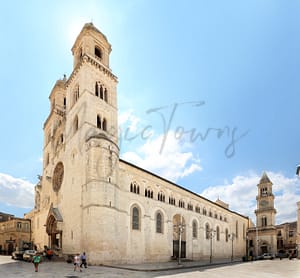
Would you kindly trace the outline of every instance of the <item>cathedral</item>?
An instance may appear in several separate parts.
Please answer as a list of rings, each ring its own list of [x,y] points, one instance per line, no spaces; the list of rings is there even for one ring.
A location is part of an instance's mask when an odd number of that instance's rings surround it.
[[[44,124],[43,173],[35,189],[35,207],[26,217],[31,219],[32,227],[32,238],[39,251],[46,246],[53,249],[59,256],[66,256],[85,251],[88,255],[90,264],[162,262],[179,257],[194,260],[213,260],[217,258],[242,258],[247,253],[247,230],[249,226],[249,218],[229,209],[228,205],[219,200],[213,202],[157,175],[121,159],[118,142],[118,131],[117,78],[113,73],[109,64],[111,46],[106,37],[91,22],[84,25],[72,48],[73,60],[73,70],[69,77],[65,76],[56,82],[50,94],[50,113]],[[271,209],[265,221],[274,225],[275,210]],[[261,201],[261,207],[268,207],[273,201],[273,196],[266,195],[264,202],[270,202],[266,204]],[[275,241],[272,228],[267,233],[271,242]],[[257,215],[262,215],[258,209]]]

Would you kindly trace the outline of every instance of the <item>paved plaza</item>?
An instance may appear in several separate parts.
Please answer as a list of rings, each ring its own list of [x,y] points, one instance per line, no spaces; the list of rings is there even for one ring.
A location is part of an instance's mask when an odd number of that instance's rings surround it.
[[[20,277],[24,278],[35,277],[45,278],[46,277],[64,278],[95,277],[116,278],[120,277],[139,278],[166,278],[170,277],[175,278],[184,278],[182,277],[192,278],[203,277],[208,278],[223,277],[237,278],[252,277],[259,278],[280,277],[293,278],[300,277],[300,260],[295,259],[291,260],[286,259],[280,260],[279,259],[271,260],[248,262],[238,262],[232,263],[216,262],[212,266],[202,262],[182,262],[181,266],[174,262],[155,264],[144,264],[112,267],[96,266],[90,266],[80,272],[73,272],[73,265],[65,262],[43,262],[40,266],[40,271],[35,274],[34,268],[32,263],[28,263],[21,261],[15,261],[6,256],[0,256],[0,277],[10,278],[12,277],[16,278]]]

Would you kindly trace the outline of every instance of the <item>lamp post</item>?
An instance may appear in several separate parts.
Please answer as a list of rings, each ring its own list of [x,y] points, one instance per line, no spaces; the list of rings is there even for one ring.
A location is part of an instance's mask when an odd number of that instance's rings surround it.
[[[232,243],[232,247],[231,258],[231,262],[233,262],[233,256],[234,258],[233,254],[234,256],[233,249],[233,243],[235,235],[236,234],[232,233],[229,235],[229,237]]]
[[[212,229],[211,228],[209,232],[210,240],[210,264],[212,263],[212,259],[213,255],[212,257],[213,251],[212,240],[214,236],[216,231]]]
[[[179,246],[178,263],[180,266],[181,262],[181,248],[182,234],[184,230],[185,226],[183,223],[183,219],[181,214],[180,216],[180,220],[179,224],[175,225],[174,224],[174,228],[178,228],[178,232],[177,230],[179,237]]]

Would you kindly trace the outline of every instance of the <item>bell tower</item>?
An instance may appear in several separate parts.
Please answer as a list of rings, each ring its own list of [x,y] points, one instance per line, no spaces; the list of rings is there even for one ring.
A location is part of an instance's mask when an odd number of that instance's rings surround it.
[[[256,198],[257,202],[257,210],[255,211],[256,215],[256,226],[259,227],[275,226],[275,220],[276,210],[274,207],[274,196],[272,192],[272,185],[273,185],[266,173],[264,172],[257,187],[258,187],[258,194]]]
[[[72,209],[64,209],[65,220],[74,218],[74,213],[80,216],[80,222],[76,225],[74,221],[70,221],[71,225],[67,226],[64,234],[71,235],[72,241],[66,236],[63,240],[66,253],[74,253],[85,250],[91,258],[97,258],[114,257],[118,243],[113,240],[117,237],[118,226],[117,213],[119,209],[119,192],[118,181],[119,165],[117,91],[117,78],[109,67],[109,57],[111,50],[111,46],[106,37],[91,23],[86,23],[72,46],[73,62],[73,70],[66,84],[66,149],[65,164],[68,171],[65,175],[67,185],[64,192],[64,207],[72,206]],[[74,238],[80,238],[81,242],[75,242]],[[74,196],[69,196],[71,191]]]

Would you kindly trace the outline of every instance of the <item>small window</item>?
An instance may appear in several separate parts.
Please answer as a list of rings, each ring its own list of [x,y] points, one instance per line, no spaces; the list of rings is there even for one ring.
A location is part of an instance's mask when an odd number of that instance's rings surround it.
[[[100,48],[96,47],[95,48],[95,56],[101,59],[102,57],[102,52],[101,52]]]
[[[107,131],[107,122],[105,118],[103,120],[103,130],[106,131]]]
[[[103,95],[103,87],[104,86],[100,85],[100,98],[103,99],[104,98]]]
[[[262,225],[263,227],[267,226],[267,218],[268,217],[264,216],[262,218]]]
[[[156,232],[158,233],[162,233],[162,216],[160,212],[158,212],[156,216]]]
[[[206,239],[210,239],[210,227],[208,223],[207,223],[205,227]]]
[[[99,87],[97,81],[95,84],[95,96],[97,96],[98,98],[99,94]]]
[[[101,117],[98,115],[97,116],[97,128],[102,129]]]
[[[132,184],[131,182],[130,188],[130,192],[134,193],[139,194],[140,191],[139,186],[140,185],[137,185],[134,181]]]
[[[225,232],[225,241],[228,242],[229,234],[228,233],[228,229],[226,229]]]
[[[105,87],[104,94],[104,101],[107,102],[108,100],[107,93],[108,95],[107,90]]]
[[[220,239],[220,229],[217,225],[216,232],[216,238],[218,242]]]
[[[135,230],[139,230],[140,226],[139,219],[139,209],[137,207],[133,207],[132,212],[132,229]]]
[[[197,223],[194,219],[192,226],[192,232],[193,238],[197,238]]]

